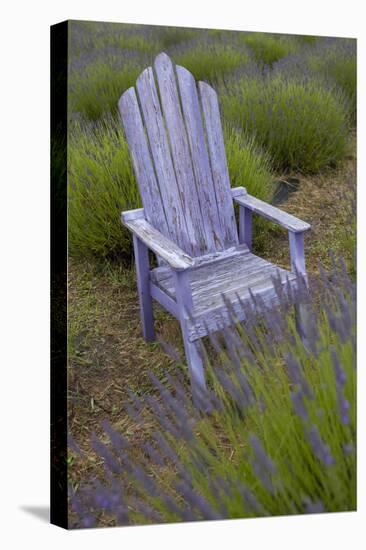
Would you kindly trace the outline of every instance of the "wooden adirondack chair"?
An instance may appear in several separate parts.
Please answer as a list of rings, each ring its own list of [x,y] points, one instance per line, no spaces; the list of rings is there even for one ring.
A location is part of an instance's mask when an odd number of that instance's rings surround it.
[[[119,108],[144,208],[122,212],[122,223],[133,232],[133,238],[143,335],[146,341],[154,341],[153,298],[180,321],[193,391],[205,388],[205,378],[202,359],[196,345],[198,339],[229,324],[231,317],[225,304],[222,294],[229,300],[238,319],[243,321],[243,310],[237,297],[244,301],[250,298],[249,289],[267,302],[277,298],[271,277],[279,275],[282,283],[296,284],[297,274],[305,275],[304,236],[310,225],[248,194],[243,186],[231,189],[226,159],[217,94],[205,81],[196,83],[191,73],[182,66],[175,66],[165,53],[161,53],[155,58],[154,67],[147,67],[137,79],[136,86],[125,91],[119,101]],[[252,216],[253,212],[280,224],[288,229],[291,260],[291,273],[251,253],[252,241]],[[160,266],[150,270],[148,249],[156,253]],[[239,231],[237,230],[233,202],[240,206]]]

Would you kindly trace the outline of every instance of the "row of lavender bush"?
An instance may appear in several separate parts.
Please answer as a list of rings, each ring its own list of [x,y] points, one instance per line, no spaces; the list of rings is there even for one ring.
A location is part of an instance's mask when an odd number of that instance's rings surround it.
[[[235,328],[213,336],[201,349],[206,359],[210,390],[201,399],[198,407],[193,407],[185,375],[179,368],[167,385],[152,377],[157,392],[140,397],[132,394],[127,408],[132,420],[141,426],[146,422],[155,426],[150,438],[142,444],[138,454],[131,440],[108,423],[104,424],[105,436],[99,440],[94,434],[91,444],[106,468],[104,477],[69,489],[75,527],[88,527],[100,524],[131,524],[236,518],[354,510],[356,506],[356,454],[355,287],[342,261],[333,259],[333,269],[329,275],[320,269],[321,283],[307,288],[304,283],[295,294],[285,291],[275,282],[281,305],[278,310],[267,310],[257,298],[246,311],[247,320]],[[304,339],[300,340],[291,311],[293,301],[302,302],[305,332]],[[81,451],[71,439],[70,452],[76,461]]]

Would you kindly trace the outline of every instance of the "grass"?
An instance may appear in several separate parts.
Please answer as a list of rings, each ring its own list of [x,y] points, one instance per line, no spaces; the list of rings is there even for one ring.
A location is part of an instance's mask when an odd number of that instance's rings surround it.
[[[336,89],[332,91],[323,87],[315,80],[302,81],[283,78],[280,74],[262,79],[258,77],[245,77],[231,83],[220,94],[224,119],[235,125],[247,134],[255,136],[257,143],[269,151],[277,170],[296,170],[308,173],[315,173],[335,164],[345,157],[348,128],[347,109],[344,98]]]

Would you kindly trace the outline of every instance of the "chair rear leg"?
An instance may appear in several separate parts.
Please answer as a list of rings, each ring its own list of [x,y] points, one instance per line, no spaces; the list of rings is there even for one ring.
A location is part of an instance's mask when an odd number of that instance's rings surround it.
[[[156,340],[154,325],[153,306],[150,290],[150,271],[148,249],[144,243],[133,234],[133,239],[136,269],[138,292],[139,296],[140,314],[143,336],[146,342],[151,342]]]

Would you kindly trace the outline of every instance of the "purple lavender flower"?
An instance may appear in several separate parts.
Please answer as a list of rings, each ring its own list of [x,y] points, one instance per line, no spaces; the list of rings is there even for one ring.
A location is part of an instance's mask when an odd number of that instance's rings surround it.
[[[305,503],[304,512],[307,514],[312,514],[321,513],[325,512],[324,504],[321,500],[313,501],[312,501],[308,498],[304,499]]]
[[[107,468],[111,471],[118,474],[122,472],[121,466],[117,459],[113,455],[106,445],[102,443],[94,432],[91,437],[91,440],[93,448],[98,455],[104,459],[104,463]]]
[[[307,381],[302,374],[302,370],[298,361],[292,354],[288,353],[285,357],[287,367],[290,378],[292,383],[297,385],[306,396],[311,399],[313,398],[313,393]]]
[[[254,453],[254,458],[251,462],[253,470],[258,478],[269,493],[274,493],[274,488],[271,477],[273,475],[276,473],[276,469],[275,465],[271,459],[267,454],[258,438],[253,433],[249,437],[249,441]]]
[[[145,442],[142,447],[149,456],[152,461],[156,464],[162,466],[166,465],[162,456],[149,442]]]
[[[203,519],[208,520],[214,520],[221,519],[219,514],[216,512],[202,495],[200,495],[185,482],[182,481],[177,483],[175,487],[178,491],[190,505],[197,509],[202,515]]]
[[[297,415],[305,422],[308,418],[308,413],[306,407],[304,403],[303,394],[300,390],[296,392],[291,392],[291,399],[293,403],[294,409]]]
[[[338,356],[334,347],[332,347],[331,350],[332,360],[335,374],[338,405],[341,420],[344,425],[348,425],[350,421],[349,414],[350,405],[348,401],[344,395],[344,386],[346,382],[346,376],[343,368],[341,367]]]
[[[163,523],[163,519],[162,515],[149,505],[141,499],[137,499],[137,498],[132,496],[130,499],[131,505],[140,513],[141,513],[146,520],[151,521],[155,523]]]
[[[244,503],[249,509],[249,510],[253,512],[257,515],[269,515],[268,511],[260,504],[254,494],[244,485],[239,486],[239,491]]]
[[[354,443],[350,442],[343,445],[343,450],[346,455],[350,455],[350,454],[354,453],[355,449]]]
[[[69,490],[69,496],[70,500],[71,508],[77,515],[80,519],[81,526],[85,528],[89,528],[93,527],[96,523],[96,517],[90,511],[90,506],[89,502],[90,498],[88,486],[84,487],[77,493],[72,489]]]
[[[334,345],[331,349],[332,360],[334,369],[337,386],[341,387],[341,389],[344,385],[346,381],[346,376],[344,371],[340,364],[338,356],[334,347]]]
[[[308,429],[307,435],[312,449],[315,455],[321,462],[327,466],[330,466],[334,464],[334,459],[331,453],[330,447],[324,443],[321,437],[317,426],[313,425],[309,431]]]
[[[348,400],[344,397],[343,391],[338,388],[337,389],[337,394],[339,410],[342,423],[342,424],[347,425],[350,423],[350,419],[349,414],[350,404]]]
[[[227,374],[223,372],[219,371],[216,374],[216,375],[222,387],[226,391],[239,407],[245,408],[248,404],[246,400],[246,396],[243,393]]]
[[[263,469],[267,471],[271,474],[274,474],[276,471],[276,466],[268,455],[265,451],[260,441],[256,435],[250,433],[249,440],[250,444],[254,452],[255,457]]]
[[[102,426],[105,432],[108,436],[115,450],[118,451],[129,449],[130,445],[126,438],[123,437],[117,430],[113,429],[109,421],[105,420],[102,422]]]
[[[84,453],[80,448],[71,434],[69,433],[67,436],[67,446],[73,451],[79,455],[83,457]]]

